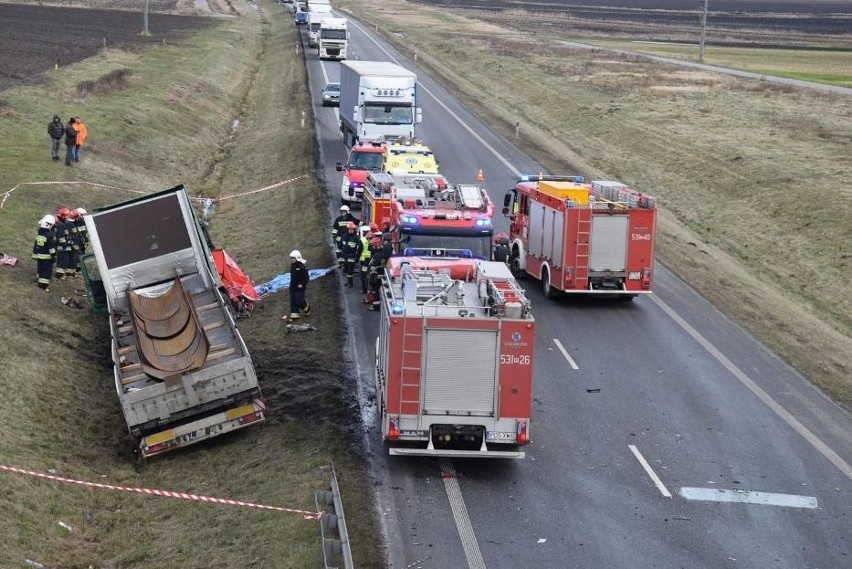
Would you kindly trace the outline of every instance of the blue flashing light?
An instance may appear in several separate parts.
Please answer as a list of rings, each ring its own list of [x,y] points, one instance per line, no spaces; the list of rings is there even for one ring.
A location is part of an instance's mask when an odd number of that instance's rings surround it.
[[[526,182],[530,181],[530,176],[528,175],[521,175],[519,179],[520,182]]]
[[[573,176],[572,179],[573,183],[577,184],[581,184],[584,183],[584,177],[582,176],[576,175],[578,176]]]
[[[475,220],[475,226],[478,227],[484,227],[491,226],[491,219],[489,218],[479,218]]]
[[[401,223],[412,224],[418,224],[419,222],[418,218],[416,216],[410,215],[404,215],[400,216],[400,218]]]
[[[394,302],[390,304],[391,310],[392,315],[400,315],[404,314],[405,310],[404,304],[398,302]]]
[[[350,182],[350,186],[354,188],[359,188],[364,186],[364,183],[362,182]]]

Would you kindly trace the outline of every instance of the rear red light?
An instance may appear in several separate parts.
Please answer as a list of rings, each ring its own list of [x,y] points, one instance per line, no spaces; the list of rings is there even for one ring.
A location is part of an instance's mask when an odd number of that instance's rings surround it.
[[[572,271],[571,269],[566,269],[565,274],[565,282],[566,284],[570,284],[573,280],[573,276]]]
[[[399,436],[398,419],[394,418],[389,418],[388,440],[398,440]]]
[[[527,430],[527,423],[523,421],[519,421],[517,425],[517,430],[516,441],[518,445],[523,445],[528,443]]]
[[[644,289],[649,289],[651,285],[651,273],[650,268],[645,268],[642,277],[641,284]]]
[[[252,423],[257,421],[261,419],[261,413],[251,413],[253,414],[244,415],[238,418],[239,423],[244,425]]]

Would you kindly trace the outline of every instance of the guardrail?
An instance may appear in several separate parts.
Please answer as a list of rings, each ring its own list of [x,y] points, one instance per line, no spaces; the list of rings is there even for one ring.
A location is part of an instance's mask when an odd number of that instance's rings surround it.
[[[315,497],[316,511],[323,512],[319,523],[322,542],[324,569],[337,569],[341,560],[345,569],[354,569],[354,565],[347,531],[343,505],[335,470],[332,464],[328,474],[329,482],[329,490],[317,490]]]

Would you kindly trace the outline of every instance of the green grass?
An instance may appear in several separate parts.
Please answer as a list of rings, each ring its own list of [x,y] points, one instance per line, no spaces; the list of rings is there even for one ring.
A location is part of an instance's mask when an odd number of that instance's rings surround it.
[[[347,0],[341,4],[377,28],[405,54],[418,53],[418,63],[506,137],[514,138],[514,122],[521,122],[520,148],[553,173],[578,173],[594,178],[620,179],[659,198],[658,258],[837,401],[852,407],[852,383],[848,356],[852,351],[852,270],[848,264],[852,239],[852,164],[848,147],[852,141],[852,102],[846,97],[649,61],[644,57],[568,46],[517,31],[512,19],[488,15],[488,22],[402,0]],[[839,64],[830,53],[814,52],[813,73],[834,73]],[[465,28],[464,38],[454,33]]]
[[[341,394],[347,378],[337,323],[337,289],[331,279],[312,284],[308,293],[317,306],[313,320],[323,334],[285,336],[280,316],[286,309],[286,292],[266,298],[241,325],[272,413],[268,422],[154,459],[138,469],[123,440],[126,430],[111,374],[108,331],[102,318],[63,306],[58,298],[83,286],[78,282],[54,282],[48,295],[36,288],[34,263],[29,258],[38,218],[61,206],[93,208],[133,197],[128,191],[81,185],[19,185],[26,182],[84,180],[126,189],[155,191],[184,182],[196,195],[227,196],[303,175],[292,185],[219,204],[210,225],[213,236],[258,283],[287,270],[286,252],[299,246],[314,268],[331,262],[326,240],[326,194],[314,175],[312,128],[300,128],[301,113],[310,109],[303,62],[291,50],[297,39],[295,28],[276,3],[261,2],[266,18],[245,6],[239,18],[211,19],[210,25],[177,45],[161,46],[139,54],[108,50],[91,59],[63,68],[44,85],[2,92],[2,121],[15,142],[0,157],[0,193],[18,186],[0,210],[0,240],[3,252],[20,258],[17,267],[0,267],[0,286],[7,294],[0,321],[0,463],[94,482],[182,491],[312,511],[315,490],[327,484],[318,472],[333,462],[339,474],[356,562],[365,567],[381,565],[370,487],[351,429],[353,413]],[[64,485],[2,472],[2,566],[19,566],[27,557],[51,567],[314,567],[322,565],[318,524],[295,515]],[[50,160],[44,129],[52,114],[83,116],[90,133],[79,164],[71,169]],[[124,67],[133,70],[127,89],[78,101],[74,85]]]

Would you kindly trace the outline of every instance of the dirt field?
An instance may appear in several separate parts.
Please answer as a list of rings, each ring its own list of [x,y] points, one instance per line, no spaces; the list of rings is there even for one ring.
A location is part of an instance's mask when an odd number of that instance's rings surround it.
[[[529,2],[521,0],[413,0],[418,3],[445,6],[450,9],[478,11],[476,17],[487,21],[496,18],[520,30],[541,33],[568,29],[571,33],[614,36],[627,33],[644,35],[649,40],[696,40],[702,4],[695,0],[545,0]],[[848,39],[852,29],[852,3],[832,1],[774,0],[713,0],[708,11],[707,40],[717,45],[787,45],[811,41],[827,42]],[[507,20],[506,13],[513,13],[514,17]]]
[[[149,30],[155,32],[150,36],[141,35],[143,24],[139,13],[126,11],[102,11],[79,8],[59,9],[30,5],[0,4],[0,91],[13,86],[31,84],[40,80],[45,73],[54,69],[54,65],[65,66],[92,56],[105,46],[131,50],[178,40],[190,32],[209,23],[209,19],[154,13],[149,14]]]

